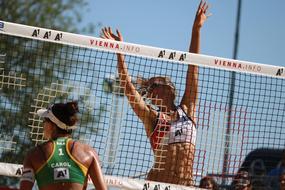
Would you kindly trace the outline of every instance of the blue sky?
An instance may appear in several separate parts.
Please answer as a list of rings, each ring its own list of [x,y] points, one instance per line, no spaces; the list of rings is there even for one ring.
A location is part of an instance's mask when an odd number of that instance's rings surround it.
[[[190,39],[192,25],[199,0],[108,0],[92,0],[90,4],[89,10],[84,14],[83,21],[96,23],[100,22],[105,26],[109,26],[120,29],[126,42],[135,43],[184,51],[187,51]],[[243,60],[267,64],[285,66],[283,59],[285,39],[285,0],[242,0],[242,7],[240,29],[240,42],[238,54],[238,59]],[[201,48],[201,53],[221,57],[232,58],[233,54],[233,49],[237,8],[238,0],[208,0],[211,5],[210,11],[213,15],[208,20],[202,29]]]

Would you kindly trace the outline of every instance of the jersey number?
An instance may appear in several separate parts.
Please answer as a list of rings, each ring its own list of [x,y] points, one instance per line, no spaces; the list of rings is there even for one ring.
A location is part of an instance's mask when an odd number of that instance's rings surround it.
[[[59,150],[59,156],[63,156],[64,155],[63,152],[62,148],[57,149]]]

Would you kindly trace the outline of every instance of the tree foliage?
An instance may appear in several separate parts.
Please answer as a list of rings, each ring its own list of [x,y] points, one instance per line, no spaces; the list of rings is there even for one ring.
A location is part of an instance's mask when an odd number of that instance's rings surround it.
[[[0,146],[0,162],[18,163],[21,164],[25,155],[27,150],[33,145],[32,139],[28,136],[30,130],[28,126],[30,121],[27,120],[31,111],[31,105],[34,100],[36,94],[44,87],[54,81],[61,81],[60,76],[64,76],[73,69],[68,67],[73,58],[69,57],[69,61],[61,62],[59,52],[70,51],[70,49],[58,44],[49,44],[45,42],[38,42],[35,48],[31,39],[16,38],[4,35],[0,35],[0,54],[5,55],[5,61],[0,63],[0,68],[3,74],[7,74],[11,72],[20,73],[27,79],[25,88],[9,88],[3,84],[0,88],[0,133],[1,139],[6,138],[17,144],[11,144],[7,143]],[[63,31],[78,33],[94,33],[95,26],[92,22],[84,26],[81,22],[81,13],[88,10],[88,0],[0,0],[1,11],[0,12],[0,20],[34,26],[53,29]],[[3,177],[0,178],[0,185],[9,185],[17,183],[18,179],[14,179]],[[60,63],[60,69],[55,73],[52,68]],[[100,112],[104,111],[104,107],[100,107]],[[77,64],[86,64],[82,62],[77,61]],[[85,117],[90,117],[87,111]],[[45,65],[41,67],[36,66],[40,64]],[[79,97],[79,101],[85,98]],[[56,56],[57,60],[52,60]],[[94,120],[98,120],[97,116]],[[24,49],[22,47],[29,47]],[[7,50],[13,50],[8,52]],[[10,151],[12,148],[13,152]]]
[[[52,29],[77,33],[82,31],[91,33],[95,31],[94,30],[95,25],[92,22],[85,26],[80,25],[82,18],[82,13],[88,10],[88,0],[1,0],[0,3],[1,8],[0,15],[0,19],[4,21],[47,28],[52,28]]]

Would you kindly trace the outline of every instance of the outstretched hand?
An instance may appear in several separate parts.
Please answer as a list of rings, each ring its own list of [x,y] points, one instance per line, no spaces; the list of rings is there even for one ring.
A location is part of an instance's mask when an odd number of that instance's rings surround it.
[[[108,39],[118,41],[123,41],[123,38],[119,30],[117,29],[116,31],[117,35],[113,33],[110,27],[105,27],[102,29],[102,33],[101,37],[105,39]]]
[[[209,4],[204,0],[201,0],[196,13],[194,24],[193,26],[196,28],[201,28],[208,17],[212,15],[211,13],[208,13]]]

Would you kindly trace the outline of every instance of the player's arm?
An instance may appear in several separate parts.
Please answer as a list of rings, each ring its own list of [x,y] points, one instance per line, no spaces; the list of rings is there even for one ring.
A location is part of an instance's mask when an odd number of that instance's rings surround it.
[[[136,114],[140,119],[143,123],[148,137],[152,134],[153,130],[153,124],[157,117],[157,112],[154,110],[149,108],[140,94],[136,89],[131,80],[131,78],[128,74],[127,67],[124,60],[124,56],[122,54],[118,54],[118,69],[121,83],[120,85],[125,88],[125,93],[132,108]]]
[[[185,92],[182,99],[181,104],[187,113],[187,115],[193,119],[194,121],[194,115],[198,98],[198,67],[193,65],[189,65],[188,67],[186,79],[186,85]],[[205,1],[201,0],[197,10],[194,22],[192,29],[191,44],[190,42],[189,52],[194,53],[200,53],[200,30],[204,23],[207,18],[206,14],[208,9],[208,5]]]
[[[120,86],[124,88],[125,89],[125,93],[132,108],[136,114],[144,124],[148,137],[152,132],[152,124],[156,118],[157,113],[150,109],[149,108],[146,104],[142,97],[138,92],[133,84],[130,76],[128,72],[127,66],[124,59],[125,59],[124,55],[123,55],[119,53],[117,55],[118,59],[118,63],[117,65],[120,81]],[[120,32],[117,29],[117,35],[113,34],[110,27],[109,28],[105,28],[102,30],[103,36],[103,38],[108,39],[119,41],[123,41],[123,38]]]
[[[95,150],[89,147],[89,152],[92,158],[92,161],[88,171],[88,173],[96,189],[97,190],[107,190],[107,186],[104,180],[104,176],[103,176],[99,160],[99,158]]]
[[[20,182],[20,190],[32,190],[35,180],[35,174],[34,169],[32,165],[32,163],[30,159],[30,154],[29,154],[25,157],[23,165],[23,173]]]

